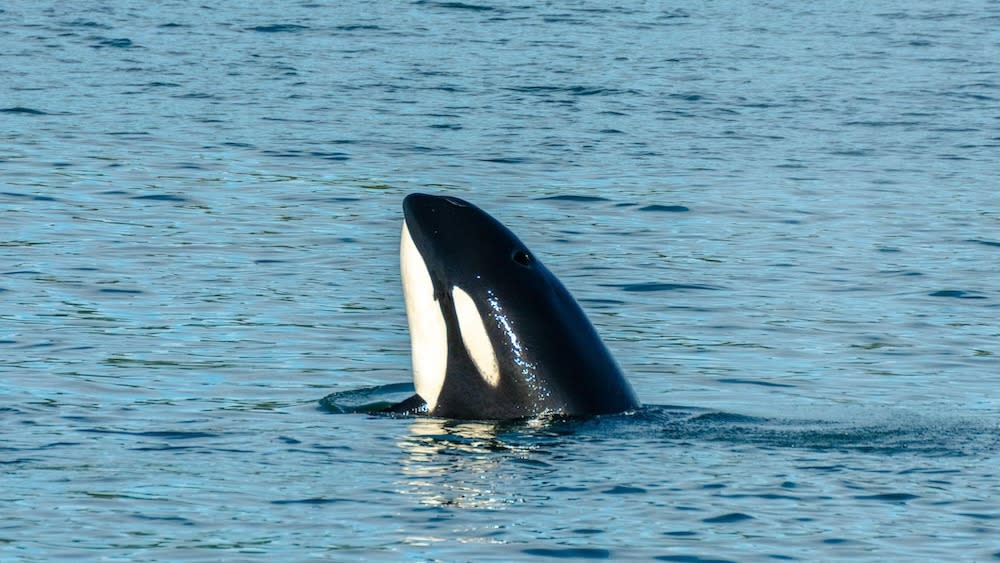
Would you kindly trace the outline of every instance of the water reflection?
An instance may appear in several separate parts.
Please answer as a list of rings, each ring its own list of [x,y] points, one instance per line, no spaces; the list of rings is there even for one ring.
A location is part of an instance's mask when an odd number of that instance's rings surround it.
[[[524,466],[547,468],[548,464],[535,459],[543,444],[534,442],[516,443],[510,440],[512,424],[503,422],[465,421],[419,418],[413,420],[409,428],[410,434],[396,444],[405,455],[401,465],[405,479],[401,483],[401,494],[417,495],[422,505],[468,509],[499,509],[506,505],[525,502],[525,496],[517,489],[508,489],[505,485],[514,478],[521,479],[520,473]],[[531,430],[536,423],[520,423],[518,427]]]

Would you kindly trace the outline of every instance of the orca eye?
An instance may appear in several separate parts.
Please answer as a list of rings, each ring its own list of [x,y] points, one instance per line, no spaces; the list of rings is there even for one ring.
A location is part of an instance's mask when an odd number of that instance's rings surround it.
[[[532,256],[525,250],[516,250],[512,256],[512,259],[517,263],[523,266],[530,266],[533,261]]]

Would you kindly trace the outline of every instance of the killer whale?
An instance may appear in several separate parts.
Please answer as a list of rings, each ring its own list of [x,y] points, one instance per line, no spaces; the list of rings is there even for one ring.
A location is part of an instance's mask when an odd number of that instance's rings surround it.
[[[425,413],[437,417],[467,419],[515,419],[551,415],[584,416],[625,412],[639,408],[637,396],[579,305],[565,287],[507,227],[478,207],[460,198],[415,193],[404,198],[400,253],[400,268],[411,342],[411,357],[416,395],[393,407],[390,412]]]

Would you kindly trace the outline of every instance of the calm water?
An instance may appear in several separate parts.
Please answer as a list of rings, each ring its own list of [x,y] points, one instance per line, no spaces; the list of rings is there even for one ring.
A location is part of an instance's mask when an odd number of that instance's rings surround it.
[[[839,2],[569,2],[258,2],[252,7],[215,7],[187,2],[13,2],[0,5],[0,364],[1,561],[200,561],[626,559],[678,561],[1000,559],[1000,393],[1000,2]],[[409,380],[408,338],[397,270],[400,201],[412,190],[455,194],[477,203],[511,226],[580,299],[647,406],[636,414],[573,422],[502,424],[332,414],[320,398],[349,402],[399,395]]]

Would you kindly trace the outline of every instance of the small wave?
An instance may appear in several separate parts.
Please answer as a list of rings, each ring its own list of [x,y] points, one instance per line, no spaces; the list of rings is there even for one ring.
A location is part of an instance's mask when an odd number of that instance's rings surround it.
[[[445,8],[453,10],[467,10],[475,12],[490,12],[496,9],[492,6],[485,6],[481,4],[467,4],[464,2],[437,2],[433,4],[439,8]]]
[[[111,39],[102,39],[90,47],[96,48],[104,48],[106,47],[113,48],[129,49],[137,46],[128,38],[113,38]]]
[[[187,198],[181,196],[170,194],[151,194],[136,196],[130,198],[136,200],[157,201],[172,202],[184,202],[188,201]]]
[[[247,31],[251,31],[265,33],[291,33],[300,32],[309,29],[308,27],[295,24],[272,24],[268,25],[254,26],[246,28]]]
[[[980,244],[993,247],[1000,247],[1000,242],[996,241],[983,240],[977,239],[968,239],[967,242]]]
[[[541,557],[556,558],[579,559],[611,559],[611,553],[608,549],[592,548],[574,547],[572,548],[531,548],[520,550],[524,554]]]
[[[670,212],[674,213],[685,212],[691,211],[688,207],[679,205],[648,205],[639,209],[639,211],[650,212]]]
[[[927,294],[932,297],[944,297],[960,299],[987,299],[987,297],[983,295],[974,292],[961,290],[941,290]]]
[[[624,284],[600,284],[605,287],[617,287],[627,292],[645,292],[668,291],[699,290],[709,290],[714,291],[722,288],[707,285],[695,284],[682,284],[651,282],[644,283]]]
[[[605,202],[610,200],[606,198],[598,196],[590,196],[567,194],[565,195],[548,196],[544,197],[536,198],[536,201],[562,201],[586,203],[597,202]]]
[[[0,113],[16,114],[31,115],[50,115],[44,111],[26,107],[20,106],[16,106],[14,107],[4,108],[0,109]]]

